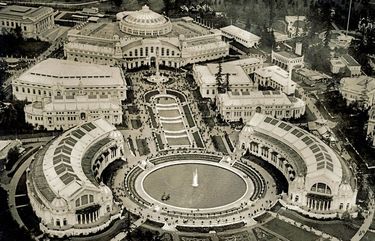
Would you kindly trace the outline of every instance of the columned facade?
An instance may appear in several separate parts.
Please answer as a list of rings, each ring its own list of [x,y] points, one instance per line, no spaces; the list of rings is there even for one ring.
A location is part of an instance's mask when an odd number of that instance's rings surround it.
[[[0,29],[14,29],[18,27],[20,28],[24,37],[31,37],[35,38],[39,37],[39,34],[49,29],[54,27],[54,12],[52,8],[46,7],[38,7],[40,8],[21,6],[15,5],[11,5],[5,7],[0,10]]]
[[[326,145],[321,141],[304,131],[288,123],[277,120],[273,118],[258,114],[255,114],[240,133],[239,142],[241,148],[271,164],[281,172],[286,178],[289,185],[288,192],[283,199],[287,204],[291,208],[302,213],[316,217],[332,217],[341,216],[345,212],[355,215],[357,210],[356,205],[356,197],[357,193],[355,180],[351,173],[347,172],[348,168],[341,165],[346,165],[343,161],[339,161],[337,155]]]
[[[152,66],[154,57],[158,56],[160,59],[160,65],[174,68],[178,68],[187,64],[219,59],[229,54],[229,44],[225,43],[221,38],[221,31],[201,26],[195,23],[191,17],[184,17],[172,20],[167,17],[152,11],[145,5],[140,11],[122,12],[117,14],[118,22],[114,23],[98,24],[91,23],[86,26],[90,29],[96,29],[99,31],[86,31],[85,26],[80,29],[74,29],[68,32],[68,41],[64,46],[64,52],[67,59],[81,62],[102,64],[109,65],[122,65],[128,69],[134,69],[143,66]],[[116,34],[108,34],[107,30]],[[107,31],[101,31],[104,27]]]
[[[120,217],[122,210],[113,200],[112,191],[100,181],[103,170],[111,163],[124,157],[124,140],[122,134],[102,118],[93,121],[82,124],[70,129],[48,143],[36,153],[35,158],[27,172],[27,189],[31,205],[36,214],[41,219],[40,226],[41,230],[48,235],[59,237],[94,233],[104,229],[115,219]]]

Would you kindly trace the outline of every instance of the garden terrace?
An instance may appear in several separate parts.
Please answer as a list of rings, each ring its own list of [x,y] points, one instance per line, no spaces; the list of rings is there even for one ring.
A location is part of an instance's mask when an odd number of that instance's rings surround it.
[[[159,91],[155,90],[148,92],[144,95],[145,101],[146,103],[150,103],[150,101],[151,97],[156,95],[159,94]]]
[[[227,132],[226,131],[224,136],[229,148],[232,153],[234,149],[234,147],[231,140],[230,140],[229,136]]]
[[[198,131],[193,133],[193,137],[198,148],[203,148],[205,147],[201,137]]]
[[[190,140],[188,139],[190,138],[184,137],[172,137],[168,135],[170,134],[166,135],[166,138],[168,145],[176,147],[177,146],[190,146],[191,144]]]
[[[184,105],[183,108],[188,124],[190,128],[194,127],[195,125],[195,123],[191,113],[190,109],[188,105]]]
[[[178,98],[180,101],[182,103],[186,101],[186,99],[185,95],[177,91],[171,90],[166,90],[166,93],[170,95],[172,95]]]
[[[155,116],[155,115],[151,107],[149,106],[147,106],[147,108],[151,121],[152,126],[153,128],[157,128],[158,126]]]

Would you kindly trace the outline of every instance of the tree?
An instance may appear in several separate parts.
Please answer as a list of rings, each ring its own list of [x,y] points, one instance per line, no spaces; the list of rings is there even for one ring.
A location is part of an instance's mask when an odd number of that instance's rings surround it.
[[[171,9],[172,11],[172,1],[170,0],[163,0],[164,5],[163,12],[165,12],[165,13],[168,17],[170,14]]]
[[[327,47],[330,41],[331,37],[332,18],[332,8],[330,3],[328,2],[326,2],[322,7],[321,16],[322,24],[324,28],[325,32],[324,39],[324,45]]]
[[[9,170],[10,170],[17,161],[19,158],[20,154],[18,146],[16,146],[11,148],[10,148],[7,154],[7,158],[6,169]]]
[[[275,40],[274,32],[275,31],[271,30],[265,26],[263,26],[263,30],[261,32],[261,41],[260,39],[261,45],[263,45],[264,47],[273,48],[271,47],[275,46],[276,41]]]
[[[121,0],[111,0],[112,3],[115,4],[116,7],[120,7],[122,5],[123,1]]]
[[[250,31],[251,29],[251,23],[250,16],[248,16],[247,15],[245,28]]]

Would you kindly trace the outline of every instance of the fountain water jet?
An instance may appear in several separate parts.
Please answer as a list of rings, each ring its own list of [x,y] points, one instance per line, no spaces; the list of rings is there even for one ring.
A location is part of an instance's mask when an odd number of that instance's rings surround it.
[[[193,173],[193,176],[192,187],[198,187],[199,186],[198,181],[198,174],[197,167]]]

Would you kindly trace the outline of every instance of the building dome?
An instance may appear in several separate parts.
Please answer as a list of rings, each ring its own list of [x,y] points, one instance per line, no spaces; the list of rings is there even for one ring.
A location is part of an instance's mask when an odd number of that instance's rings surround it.
[[[108,197],[112,197],[112,192],[108,186],[107,186],[102,182],[101,181],[100,188],[100,189],[103,195],[104,196],[108,198]]]
[[[140,36],[154,36],[163,35],[169,33],[172,29],[172,24],[168,18],[153,11],[149,9],[149,7],[145,5],[142,9],[138,11],[132,12],[125,16],[120,22],[120,30],[128,34]]]
[[[61,197],[58,197],[54,198],[51,204],[51,206],[55,209],[62,209],[66,207],[67,206],[67,202]]]
[[[109,135],[108,137],[114,140],[122,140],[123,138],[123,137],[120,131],[114,130],[116,131],[112,131]]]

